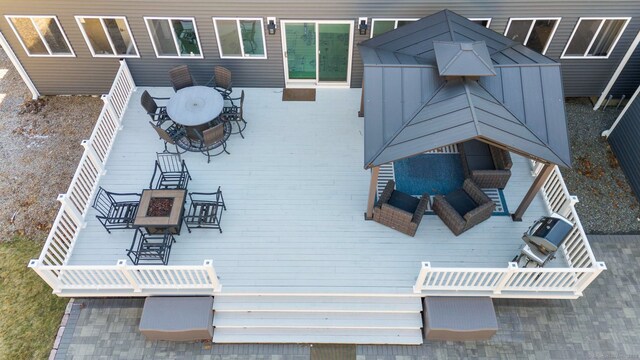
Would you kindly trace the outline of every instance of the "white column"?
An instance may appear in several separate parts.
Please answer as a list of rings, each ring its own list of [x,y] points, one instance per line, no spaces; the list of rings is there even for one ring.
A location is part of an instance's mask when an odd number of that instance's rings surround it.
[[[518,267],[517,263],[515,262],[510,262],[509,261],[507,270],[503,275],[493,292],[495,293],[493,294],[501,294],[502,291],[515,272],[517,271]]]
[[[33,259],[29,262],[28,267],[34,270],[53,290],[53,293],[56,294],[61,293],[62,283],[54,273],[50,270],[42,269],[40,263],[38,259]]]
[[[594,266],[594,271],[590,275],[584,276],[576,286],[576,291],[575,289],[574,294],[578,296],[582,296],[584,291],[599,275],[603,271],[607,269],[607,268],[604,262],[596,262]]]
[[[213,265],[213,261],[212,259],[208,259],[203,261],[203,266],[208,275],[211,280],[212,285],[214,289],[212,290],[215,292],[221,292],[222,286],[217,275]]]
[[[72,216],[80,228],[86,227],[86,224],[82,215],[75,206],[75,205],[70,202],[66,194],[59,194],[57,199],[62,205],[65,211]]]
[[[129,284],[133,287],[134,292],[138,293],[142,291],[142,290],[139,285],[135,278],[130,272],[126,262],[127,261],[122,259],[117,261],[117,266],[124,278],[128,280]]]
[[[425,283],[427,275],[431,272],[431,269],[430,262],[423,262],[422,261],[420,270],[415,284],[413,288],[414,293],[421,293]]]

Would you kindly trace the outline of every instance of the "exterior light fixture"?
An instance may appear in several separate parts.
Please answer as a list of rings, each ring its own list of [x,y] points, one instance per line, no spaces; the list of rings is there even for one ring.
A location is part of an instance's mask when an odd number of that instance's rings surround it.
[[[366,17],[362,17],[360,18],[359,19],[359,23],[358,28],[360,36],[361,35],[366,35],[368,27],[367,23],[367,19]]]
[[[276,18],[274,17],[268,17],[267,20],[268,24],[267,25],[268,34],[271,35],[275,35],[276,31],[276,22],[275,24]]]

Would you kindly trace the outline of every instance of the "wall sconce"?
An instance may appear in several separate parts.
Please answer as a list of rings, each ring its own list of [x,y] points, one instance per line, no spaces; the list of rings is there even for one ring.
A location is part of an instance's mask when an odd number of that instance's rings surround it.
[[[268,34],[271,35],[275,35],[276,31],[276,18],[274,17],[267,17],[267,26]]]
[[[360,17],[358,22],[359,22],[358,28],[360,36],[361,35],[366,35],[368,27],[367,22],[367,18],[365,17]]]

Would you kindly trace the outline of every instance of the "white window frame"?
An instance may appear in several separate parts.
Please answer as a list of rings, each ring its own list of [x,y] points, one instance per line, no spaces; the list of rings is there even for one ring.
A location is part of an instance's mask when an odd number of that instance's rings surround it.
[[[266,41],[264,27],[264,22],[263,18],[255,17],[213,17],[212,19],[215,31],[219,54],[220,58],[235,59],[267,59],[267,54]],[[262,38],[264,53],[264,55],[260,56],[246,56],[244,48],[244,44],[242,40],[242,35],[240,23],[241,20],[246,20],[253,21],[260,20],[260,28],[262,32]],[[223,51],[221,45],[216,20],[235,20],[239,37],[241,52],[241,56],[229,55],[223,55]]]
[[[492,18],[468,18],[468,20],[473,21],[487,21],[486,29],[487,28],[489,29],[491,24]]]
[[[58,20],[57,16],[53,15],[5,15],[6,19],[25,52],[29,57],[76,57],[75,53],[67,37],[66,33]],[[71,53],[69,54],[53,54],[46,40],[34,22],[33,18],[47,18],[54,19],[62,34],[64,38],[65,42]],[[13,18],[26,18],[30,19],[36,31],[40,37],[43,43],[49,54],[31,54],[26,46],[17,30],[14,26],[11,20]]]
[[[148,33],[151,42],[155,53],[157,58],[185,59],[203,59],[204,57],[202,46],[197,28],[195,17],[143,17]],[[187,20],[192,21],[194,27],[194,31],[198,44],[200,54],[192,56],[190,55],[181,55],[179,44],[173,27],[172,20]],[[150,20],[167,20],[169,24],[176,49],[176,53],[179,55],[159,55],[150,26]]]
[[[504,36],[506,37],[511,25],[512,21],[532,21],[524,41],[522,45],[527,46],[528,41],[535,25],[536,21],[541,20],[552,20],[556,22],[549,37],[541,53],[543,55],[545,55],[549,47],[562,18],[560,17],[529,17],[527,18],[510,18],[506,28],[504,32]]]
[[[375,23],[377,21],[394,21],[394,30],[398,28],[398,22],[401,21],[414,21],[421,20],[418,18],[372,18],[371,21],[371,25],[370,38],[374,37],[373,36]]]
[[[626,29],[632,17],[580,17],[574,28],[568,41],[567,42],[560,58],[563,59],[608,59],[611,54],[614,50],[619,40]],[[603,25],[606,20],[626,20],[623,26],[615,40],[608,51],[607,56],[588,56],[587,54],[593,45],[594,42],[602,28]],[[570,55],[565,55],[566,52],[582,20],[601,20],[601,22],[584,54],[582,56]]]
[[[76,21],[80,29],[84,39],[93,57],[122,58],[138,58],[140,57],[139,53],[134,37],[127,20],[126,16],[75,16]],[[117,54],[115,47],[104,22],[104,19],[119,19],[124,20],[128,33],[131,38],[132,44],[136,53],[135,55]],[[112,49],[113,55],[103,54],[96,54],[92,45],[91,44],[83,26],[81,22],[82,19],[99,19],[108,41]]]

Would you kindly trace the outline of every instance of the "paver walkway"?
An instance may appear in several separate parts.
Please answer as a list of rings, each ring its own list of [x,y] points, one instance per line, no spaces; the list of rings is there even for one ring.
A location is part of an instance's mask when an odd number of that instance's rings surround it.
[[[587,290],[585,296],[577,300],[517,300],[503,299],[495,300],[499,326],[498,334],[489,342],[444,343],[431,342],[418,346],[357,346],[357,360],[474,359],[640,359],[640,236],[592,236],[590,239],[596,258],[606,262],[608,268]],[[74,305],[55,359],[144,359],[198,359],[235,360],[246,359],[261,360],[310,359],[309,345],[226,345],[145,341],[137,330],[143,299],[78,299]]]

